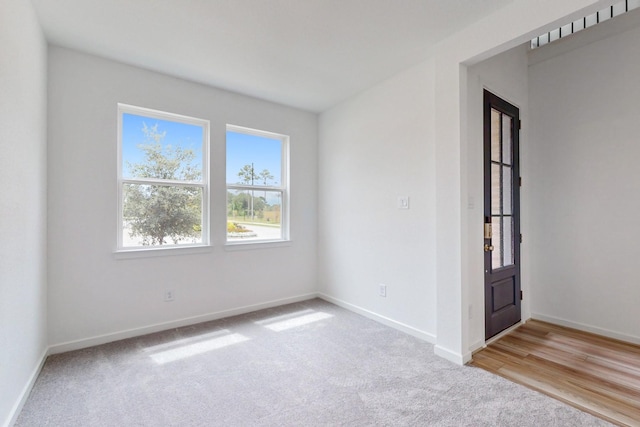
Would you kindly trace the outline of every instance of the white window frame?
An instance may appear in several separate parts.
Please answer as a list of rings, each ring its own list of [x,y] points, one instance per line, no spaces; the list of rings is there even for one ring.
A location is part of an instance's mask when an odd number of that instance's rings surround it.
[[[226,183],[226,187],[225,194],[230,190],[252,191],[258,191],[262,192],[267,191],[280,192],[281,196],[281,239],[254,239],[246,241],[230,241],[226,232],[226,227],[227,221],[225,221],[225,240],[228,247],[236,246],[238,247],[248,245],[266,245],[271,243],[284,242],[290,242],[290,213],[289,209],[290,199],[290,189],[289,172],[290,168],[289,159],[290,137],[287,135],[234,125],[227,124],[226,129],[227,132],[233,132],[279,140],[281,141],[281,181],[280,185],[269,185],[271,186],[259,185],[235,184]],[[226,195],[225,198],[225,219],[229,218],[227,210],[228,202]],[[227,160],[225,156],[225,166]]]
[[[210,246],[209,208],[210,202],[209,168],[210,124],[209,120],[202,119],[141,107],[126,104],[118,103],[117,108],[118,113],[117,132],[117,180],[118,184],[117,241],[116,253],[137,253],[154,251],[155,254],[170,253],[176,250],[182,252],[200,248],[206,248]],[[203,128],[202,154],[202,177],[201,181],[166,180],[149,178],[124,178],[122,167],[123,160],[122,135],[122,124],[123,114],[131,114],[162,120],[172,121],[184,124],[199,126]],[[153,246],[123,246],[123,189],[125,184],[161,185],[197,187],[202,188],[202,204],[201,208],[202,220],[201,243],[179,244],[169,244]]]

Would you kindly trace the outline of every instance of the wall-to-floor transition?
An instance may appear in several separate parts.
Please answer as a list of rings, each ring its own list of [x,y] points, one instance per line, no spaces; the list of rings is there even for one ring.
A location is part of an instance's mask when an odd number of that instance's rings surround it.
[[[46,115],[46,44],[30,2],[19,0],[8,0],[0,2],[0,181],[3,185],[0,201],[0,300],[0,425],[9,425],[19,409],[26,392],[38,371],[47,345],[46,322]]]

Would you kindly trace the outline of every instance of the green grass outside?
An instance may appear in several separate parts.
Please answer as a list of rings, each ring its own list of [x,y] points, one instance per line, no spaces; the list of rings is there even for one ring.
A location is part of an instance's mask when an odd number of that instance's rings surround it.
[[[275,223],[267,218],[261,218],[256,217],[252,220],[248,215],[247,217],[241,216],[228,216],[227,221],[238,223],[245,225],[251,225],[251,224],[263,226],[267,226],[277,228],[281,227],[281,223]]]

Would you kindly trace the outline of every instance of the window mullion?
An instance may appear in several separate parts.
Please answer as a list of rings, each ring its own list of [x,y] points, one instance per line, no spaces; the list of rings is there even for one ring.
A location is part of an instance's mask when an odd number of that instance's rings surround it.
[[[169,180],[149,178],[123,178],[122,183],[134,184],[143,185],[154,185],[173,186],[196,187],[204,188],[206,185],[202,182],[189,181],[173,180]]]
[[[256,186],[237,184],[227,184],[227,189],[232,190],[267,191],[284,191],[285,187],[275,186]]]

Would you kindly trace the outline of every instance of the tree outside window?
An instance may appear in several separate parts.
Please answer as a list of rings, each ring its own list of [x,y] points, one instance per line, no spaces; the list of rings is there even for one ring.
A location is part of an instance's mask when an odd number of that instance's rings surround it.
[[[204,245],[208,240],[206,218],[208,194],[206,159],[208,148],[208,125],[207,121],[129,106],[119,105],[120,133],[120,169],[119,190],[120,194],[119,249],[196,245]]]
[[[287,203],[288,199],[287,176],[288,136],[232,126],[227,126],[227,243],[288,240]]]

